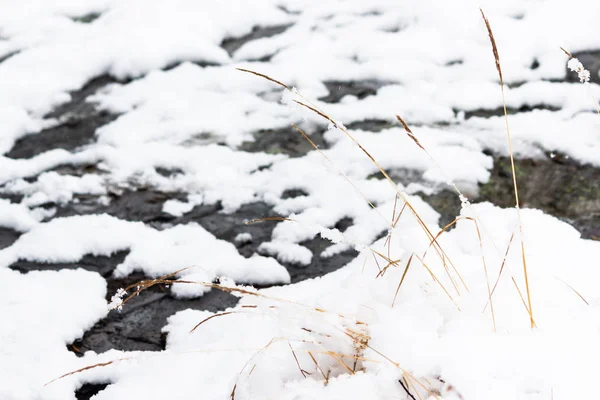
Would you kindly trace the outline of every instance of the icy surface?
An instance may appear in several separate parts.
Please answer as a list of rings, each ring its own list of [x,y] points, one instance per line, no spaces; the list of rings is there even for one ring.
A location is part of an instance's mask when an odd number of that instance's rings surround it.
[[[253,1],[30,0],[0,2],[0,194],[0,227],[21,235],[0,253],[0,342],[0,399],[75,399],[74,391],[85,382],[112,382],[95,399],[227,398],[235,388],[235,399],[410,399],[399,380],[416,396],[449,399],[540,399],[593,398],[597,392],[595,372],[600,368],[598,270],[600,243],[582,239],[571,226],[537,210],[522,210],[524,233],[521,238],[516,211],[482,203],[464,207],[456,229],[441,235],[435,249],[420,223],[435,235],[439,230],[439,215],[421,199],[405,193],[431,192],[451,181],[468,196],[489,179],[493,161],[488,152],[508,153],[498,78],[487,32],[478,7],[482,6],[490,20],[500,52],[508,110],[525,110],[509,117],[514,149],[518,156],[536,157],[554,151],[600,168],[600,116],[595,113],[600,92],[596,75],[587,84],[565,82],[567,58],[559,46],[573,52],[600,49],[596,30],[600,11],[592,0],[570,5],[560,1],[417,1],[263,0]],[[78,264],[84,256],[109,256],[123,250],[130,251],[114,273],[122,279],[137,271],[154,278],[186,267],[177,277],[204,284],[173,284],[172,295],[185,298],[202,296],[212,281],[266,286],[290,283],[290,275],[282,263],[304,268],[317,257],[333,257],[351,248],[361,254],[343,269],[312,281],[261,290],[259,296],[245,295],[237,307],[189,331],[213,313],[189,309],[172,316],[163,330],[169,333],[165,352],[87,354],[79,359],[65,347],[107,314],[106,282],[97,274],[81,270],[22,274],[8,268],[15,262]],[[263,202],[288,220],[277,223],[270,238],[249,258],[195,222],[155,226],[107,215],[52,216],[85,196],[110,205],[113,193],[148,187],[167,193],[184,193],[183,199],[167,199],[161,209],[165,215],[183,220],[199,206],[218,206],[225,216],[250,203]],[[51,146],[31,158],[8,157],[10,150],[67,122],[69,115],[50,114],[71,102],[74,92],[101,75],[114,81],[84,99],[95,110],[115,117],[95,130],[92,140],[67,149]],[[263,134],[276,135],[295,122],[310,135],[322,134],[325,145],[317,151],[290,155],[243,152],[239,147]],[[379,132],[350,128],[349,133],[389,172],[413,170],[419,182],[396,182],[400,193],[378,177],[379,169],[344,132],[291,100],[315,105],[345,124],[375,120],[386,126]],[[377,87],[366,95],[347,95],[332,104],[324,100],[350,82]],[[258,27],[276,27],[276,33],[251,40],[228,52],[225,40],[253,35]],[[535,328],[531,330],[520,242],[524,240]],[[284,94],[279,85],[235,69],[246,68],[270,75],[303,93]],[[319,235],[333,242],[317,255],[301,244]],[[394,118],[399,113],[429,154],[422,152]],[[74,369],[121,359],[112,363],[44,384]],[[421,220],[408,207],[397,224],[393,224],[405,200],[409,200]],[[334,227],[344,217],[354,221],[343,233]],[[236,245],[254,241],[253,235],[235,235]],[[286,191],[301,189],[302,196],[284,197]],[[502,262],[512,234],[513,238],[506,262]]]

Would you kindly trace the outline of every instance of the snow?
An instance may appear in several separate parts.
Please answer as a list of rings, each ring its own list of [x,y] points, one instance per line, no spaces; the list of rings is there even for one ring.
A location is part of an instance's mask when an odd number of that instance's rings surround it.
[[[487,32],[477,9],[481,4],[491,22],[499,49],[508,109],[532,108],[509,117],[515,153],[522,158],[558,153],[600,168],[600,118],[596,112],[600,89],[596,76],[584,85],[564,82],[568,66],[584,81],[591,77],[577,59],[568,60],[559,45],[573,53],[600,48],[596,31],[599,9],[591,0],[569,7],[560,1],[415,2],[339,0],[225,0],[220,2],[124,0],[0,1],[0,194],[12,200],[0,199],[0,228],[20,233],[15,242],[0,250],[0,342],[0,399],[74,399],[74,390],[87,382],[112,382],[93,399],[151,399],[228,398],[235,388],[235,399],[410,399],[399,380],[418,398],[469,399],[540,399],[591,398],[598,391],[594,373],[600,368],[598,270],[600,242],[582,239],[572,226],[538,210],[522,209],[522,236],[516,210],[464,202],[456,229],[442,234],[433,248],[423,225],[434,235],[440,230],[439,214],[414,193],[433,193],[451,182],[470,198],[489,177],[494,162],[488,151],[508,155],[504,117],[468,117],[470,112],[484,109],[497,114],[503,104]],[[65,347],[109,313],[105,278],[82,269],[20,273],[8,268],[17,261],[78,264],[85,255],[106,256],[129,251],[113,275],[121,279],[137,271],[154,278],[183,269],[176,277],[200,284],[174,284],[170,290],[176,298],[202,297],[217,279],[231,291],[251,284],[267,288],[242,296],[239,305],[191,330],[214,312],[187,309],[170,317],[163,331],[168,333],[166,351],[88,353],[79,359]],[[216,205],[227,215],[250,203],[263,202],[288,220],[275,224],[270,240],[258,244],[258,253],[246,259],[235,246],[257,241],[250,232],[239,233],[229,244],[194,222],[157,226],[101,214],[53,218],[58,206],[70,204],[83,194],[109,205],[109,193],[148,187],[187,197],[165,201],[162,213],[182,219],[198,206]],[[114,81],[84,100],[116,118],[95,129],[93,141],[69,150],[54,146],[30,158],[11,158],[6,154],[25,137],[65,122],[47,114],[66,102],[91,79],[107,75]],[[326,141],[320,150],[292,156],[239,150],[259,130],[273,135],[293,123]],[[284,264],[306,269],[316,257],[334,257],[352,248],[359,256],[335,273],[293,284]],[[371,179],[380,170],[339,128],[364,120],[381,120],[389,126],[378,132],[348,130],[387,172],[412,171],[415,182],[397,182],[398,192],[385,180]],[[373,82],[381,88],[366,97],[348,95],[333,105],[322,100],[334,82]],[[225,39],[251,34],[254,27],[281,27],[281,33],[249,41],[230,54],[221,45]],[[235,69],[246,68],[270,75],[298,91],[284,94],[279,85]],[[301,244],[317,235],[333,242],[318,255]],[[524,245],[535,329],[530,328],[521,241]],[[293,99],[326,111],[341,124],[331,126]],[[420,150],[395,120],[396,113],[405,119],[428,154]],[[68,371],[115,360],[111,363],[45,384]],[[79,167],[95,165],[94,172],[68,174],[59,167]],[[404,197],[419,214],[419,221],[409,208],[395,224]],[[344,217],[354,223],[342,233],[334,227]],[[282,199],[284,191],[301,189],[306,195]]]

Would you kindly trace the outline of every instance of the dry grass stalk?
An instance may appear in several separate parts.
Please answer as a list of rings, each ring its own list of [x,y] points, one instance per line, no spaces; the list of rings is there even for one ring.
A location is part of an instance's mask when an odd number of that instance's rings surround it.
[[[455,301],[451,294],[448,291],[425,262],[422,258],[417,255],[415,255],[416,257],[426,269],[435,282],[439,285],[455,306],[458,311],[462,311],[458,305]]]
[[[584,303],[589,306],[590,305],[588,301],[574,288],[569,284],[562,279],[558,277],[554,277],[557,279],[567,286],[568,287],[581,298]]]
[[[321,374],[326,384],[328,384],[328,381],[329,373],[325,374],[324,372],[313,355],[312,352],[308,351],[308,353],[318,370]]]
[[[291,345],[291,344],[288,340],[288,344],[292,353],[293,356],[300,372],[304,378],[307,378],[307,375],[310,375],[310,373],[302,369],[298,359],[294,350]]]
[[[400,191],[398,187],[388,174],[374,158],[348,131],[345,127],[330,116],[313,105],[308,104],[300,101],[293,100],[298,104],[310,110],[325,119],[343,132],[371,161],[378,169],[406,204],[416,218],[418,223],[429,238],[433,238],[433,235],[425,223],[414,208],[404,193]],[[443,249],[437,243],[434,247],[438,255],[442,261],[445,269],[454,288],[459,295],[460,293],[455,281],[448,268],[447,263],[450,262],[455,272],[460,275],[452,263]],[[277,80],[260,73],[244,69],[243,72],[247,72],[264,78],[276,83],[298,95],[301,95],[296,91],[291,89],[286,85]]]
[[[118,358],[120,359],[113,360],[108,362],[100,363],[84,367],[77,370],[66,373],[44,384],[44,387],[56,381],[75,374],[96,368],[101,367],[107,366],[119,361],[123,361],[131,359],[129,358]]]
[[[415,143],[415,144],[423,150],[426,151],[414,134],[413,134],[411,130],[404,120],[398,115],[396,115],[396,117],[403,127],[407,133],[407,134]]]
[[[227,315],[235,314],[234,313],[233,311],[225,311],[227,312],[223,312],[215,314],[206,318],[200,322],[191,329],[189,333],[193,333],[199,326],[212,319],[215,318]]]
[[[487,266],[485,259],[484,251],[483,247],[483,243],[479,227],[477,222],[475,219],[471,219],[475,225],[480,248],[483,266],[485,275],[486,283],[488,294],[488,299],[490,306],[494,332],[498,331],[497,330],[494,310],[492,298],[492,293],[490,287]]]
[[[414,254],[411,254],[411,255],[408,261],[405,269],[402,276],[395,293],[394,296],[391,307],[393,308],[402,284],[404,281],[411,264]]]
[[[249,225],[262,222],[271,221],[291,221],[296,222],[292,219],[284,217],[273,216],[271,217],[265,217],[251,220],[246,222],[246,225]]]
[[[363,198],[367,202],[371,208],[377,212],[383,220],[387,222],[385,218],[376,207],[366,196],[353,182],[344,172],[336,168],[336,172],[342,176]],[[304,139],[308,141],[315,150],[333,167],[336,165],[327,156],[312,140],[303,130],[293,123],[292,126],[295,130],[301,134]]]
[[[492,47],[494,58],[500,81],[501,92],[505,121],[505,126],[507,134],[513,181],[513,185],[515,196],[515,206],[518,214],[520,234],[521,250],[524,274],[530,323],[531,328],[535,327],[532,307],[531,294],[527,269],[527,264],[523,233],[523,226],[521,216],[516,174],[511,136],[508,120],[507,105],[506,107],[504,84],[498,50],[491,26],[482,9],[480,9],[482,17],[485,23],[489,36]]]

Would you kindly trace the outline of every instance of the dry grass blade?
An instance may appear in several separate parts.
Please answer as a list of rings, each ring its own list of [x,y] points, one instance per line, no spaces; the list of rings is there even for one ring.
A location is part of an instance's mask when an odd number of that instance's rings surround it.
[[[312,106],[297,100],[293,101],[300,105],[305,107],[319,115],[333,124],[335,127],[339,127],[336,121],[334,120],[329,116],[323,112]]]
[[[588,306],[590,305],[588,301],[574,288],[569,284],[560,278],[558,277],[554,277],[557,279],[567,286],[568,287],[582,299]]]
[[[411,374],[411,373],[401,367],[400,368],[400,364],[394,361],[386,355],[367,344],[366,347],[380,356],[400,370],[403,374],[403,376],[407,378],[407,383],[409,379],[416,383],[424,389],[431,396],[435,399],[439,400],[439,398],[436,393],[435,393]]]
[[[308,353],[315,365],[321,374],[326,383],[328,383],[328,374],[326,375],[322,369],[313,355],[312,352],[308,351]]]
[[[387,222],[385,218],[375,206],[357,186],[353,182],[342,170],[336,170],[363,198],[369,205],[369,206],[379,214],[382,219]],[[309,143],[330,165],[334,166],[334,163],[327,156],[310,138],[303,130],[293,123],[292,126],[296,131],[300,133],[305,140],[309,142]]]
[[[480,9],[484,21],[490,38],[497,71],[499,76],[505,121],[505,125],[509,147],[509,153],[510,157],[514,191],[515,197],[515,206],[517,211],[519,222],[522,258],[525,282],[530,322],[532,329],[535,325],[533,314],[531,296],[528,273],[523,234],[523,227],[520,210],[520,205],[518,192],[516,172],[514,160],[514,154],[513,150],[510,130],[508,122],[508,116],[504,90],[504,85],[500,63],[500,58],[491,26],[482,9]]]
[[[131,358],[121,358],[119,359],[118,359],[103,363],[100,363],[84,367],[79,369],[62,375],[46,383],[44,386],[46,386],[56,381],[66,377],[69,376],[88,370],[96,368],[101,367],[107,366],[119,361],[123,361]]]
[[[398,115],[396,115],[396,116],[398,120],[403,126],[406,131],[408,136],[414,141],[417,146],[424,150],[426,149],[421,145],[419,141],[416,137],[412,132],[404,120]]]
[[[569,57],[569,59],[573,58],[572,54],[562,47],[559,48]]]
[[[505,254],[503,258],[500,270],[497,278],[492,290],[491,295],[493,295],[499,282],[502,273],[506,264],[506,262],[514,237],[514,232],[510,237]]]
[[[197,328],[206,322],[214,318],[215,318],[227,315],[234,314],[234,312],[232,311],[228,311],[226,312],[222,312],[217,314],[213,314],[213,315],[206,318],[200,322],[191,329],[189,333],[193,333]]]
[[[485,15],[482,9],[480,7],[480,11],[487,29],[490,40],[492,47],[494,58],[496,64],[496,68],[498,72],[501,86],[503,84],[503,79],[501,67],[499,54],[494,36],[489,21]]]
[[[273,216],[274,217],[265,217],[251,220],[246,222],[245,224],[248,225],[268,221],[290,221],[295,222],[295,220],[289,218]]]
[[[287,85],[283,83],[282,82],[270,77],[267,75],[254,71],[246,69],[240,68],[235,68],[240,71],[245,72],[256,75],[263,78],[275,83],[283,87],[288,90],[292,89]]]
[[[485,259],[485,255],[483,247],[483,243],[480,231],[478,224],[476,220],[472,219],[475,225],[479,243],[485,276],[488,294],[488,299],[490,306],[494,332],[498,331],[497,330],[494,310],[492,298],[492,292],[490,288],[487,266]]]
[[[409,259],[400,281],[396,290],[392,303],[392,308],[394,307],[395,303],[397,297],[402,284],[404,281],[412,261],[414,254],[412,254]]]
[[[300,372],[305,379],[309,373],[305,371],[301,368],[300,364],[295,352],[292,347],[289,341],[288,342],[288,346],[289,346],[296,363]]]
[[[416,256],[417,258],[426,269],[429,273],[433,280],[438,283],[438,284],[442,289],[458,310],[458,311],[462,311],[461,310],[460,308],[451,295],[441,282],[436,276],[433,272],[424,261],[422,258],[417,255]]]

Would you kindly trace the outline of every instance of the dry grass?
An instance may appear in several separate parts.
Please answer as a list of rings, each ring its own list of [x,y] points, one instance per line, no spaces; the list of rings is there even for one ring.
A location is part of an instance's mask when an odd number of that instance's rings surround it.
[[[508,142],[512,176],[515,199],[515,207],[517,211],[519,223],[521,250],[522,260],[527,299],[528,310],[531,329],[536,326],[533,315],[531,294],[527,269],[527,263],[525,250],[523,225],[521,215],[517,181],[511,135],[509,126],[507,108],[505,98],[505,92],[499,53],[490,23],[482,9],[480,9],[482,17],[486,26],[489,36],[492,48],[494,58],[500,82],[501,93],[507,137]]]

